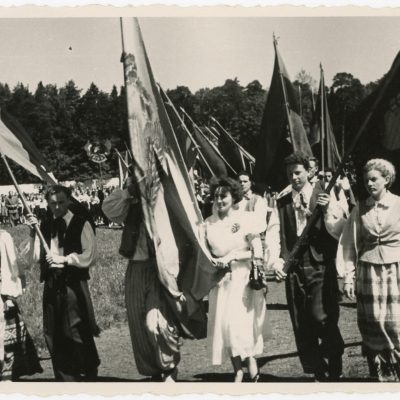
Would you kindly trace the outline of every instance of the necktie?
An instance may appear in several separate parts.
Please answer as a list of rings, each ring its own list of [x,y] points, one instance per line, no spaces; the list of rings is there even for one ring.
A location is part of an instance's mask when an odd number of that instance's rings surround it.
[[[305,199],[304,193],[302,192],[300,192],[300,201],[303,208],[306,209],[308,208],[307,203]]]
[[[60,217],[53,219],[52,230],[52,238],[58,237],[58,245],[60,248],[64,247],[65,234],[66,230],[66,223],[64,219]]]

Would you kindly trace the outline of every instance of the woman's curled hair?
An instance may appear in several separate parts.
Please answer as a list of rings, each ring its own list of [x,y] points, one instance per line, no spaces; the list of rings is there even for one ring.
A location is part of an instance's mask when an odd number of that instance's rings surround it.
[[[216,190],[221,187],[223,194],[228,192],[231,194],[234,204],[238,203],[243,197],[243,192],[241,186],[239,182],[229,177],[224,176],[220,177],[215,177],[211,178],[210,183],[209,181],[211,197],[214,198]]]

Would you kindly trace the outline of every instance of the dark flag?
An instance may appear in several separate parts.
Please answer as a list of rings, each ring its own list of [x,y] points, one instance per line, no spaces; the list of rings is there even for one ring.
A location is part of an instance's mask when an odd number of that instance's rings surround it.
[[[160,92],[166,108],[167,113],[176,136],[182,156],[185,161],[186,166],[189,171],[194,167],[199,150],[192,136],[183,120],[180,117],[174,105],[166,93],[165,93],[160,86]]]
[[[211,141],[207,139],[204,135],[200,130],[195,128],[193,132],[194,137],[199,147],[201,153],[203,157],[199,159],[200,164],[202,164],[204,169],[210,170],[211,174],[217,176],[228,176],[228,170],[226,164],[219,153],[219,152],[215,145],[213,145]]]
[[[286,186],[285,169],[283,163],[284,157],[294,151],[302,151],[308,155],[312,155],[311,149],[300,115],[299,105],[297,99],[298,95],[290,80],[289,76],[277,48],[277,44],[274,37],[275,59],[274,70],[263,115],[261,125],[256,156],[256,161],[254,175],[254,180],[259,183],[270,185],[274,190],[279,190]]]
[[[349,131],[356,132],[366,119],[370,117],[366,130],[352,153],[354,161],[361,176],[361,169],[367,160],[374,158],[383,158],[392,162],[396,169],[398,175],[400,172],[400,51],[396,57],[388,73],[381,79],[377,88],[362,102],[353,115],[351,119]],[[400,195],[400,179],[396,179],[391,189],[395,193]]]
[[[321,64],[321,74],[319,91],[316,105],[311,124],[309,140],[314,156],[320,160],[321,169],[329,168],[336,169],[341,160],[340,154],[338,150],[331,122],[327,102],[326,90],[325,86],[323,69]]]
[[[243,157],[240,150],[236,144],[221,130],[218,140],[218,148],[221,153],[226,160],[238,174],[241,171],[246,169],[244,162]]]

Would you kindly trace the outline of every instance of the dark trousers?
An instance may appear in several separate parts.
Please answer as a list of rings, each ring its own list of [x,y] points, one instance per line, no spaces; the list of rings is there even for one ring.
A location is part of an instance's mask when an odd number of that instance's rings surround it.
[[[43,299],[43,323],[45,340],[52,360],[53,368],[56,381],[66,381],[70,382],[87,381],[92,381],[96,379],[97,373],[97,368],[100,362],[88,319],[86,306],[82,292],[81,285],[79,282],[69,285],[61,284],[52,278],[45,280]]]
[[[317,373],[326,366],[324,358],[328,360],[328,371],[330,375],[338,377],[341,373],[341,359],[344,349],[344,343],[338,325],[339,314],[338,295],[338,287],[335,268],[333,262],[328,266],[321,265],[304,267],[298,266],[289,273],[286,282],[286,289],[287,301],[293,327],[296,344],[300,360],[305,373]]]

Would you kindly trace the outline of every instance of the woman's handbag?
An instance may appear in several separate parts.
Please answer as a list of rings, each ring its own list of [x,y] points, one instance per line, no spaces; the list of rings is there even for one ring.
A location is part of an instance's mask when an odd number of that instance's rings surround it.
[[[266,277],[264,273],[260,267],[262,265],[262,261],[258,260],[252,260],[252,267],[250,273],[249,279],[249,283],[250,287],[254,290],[259,290],[267,287]]]

